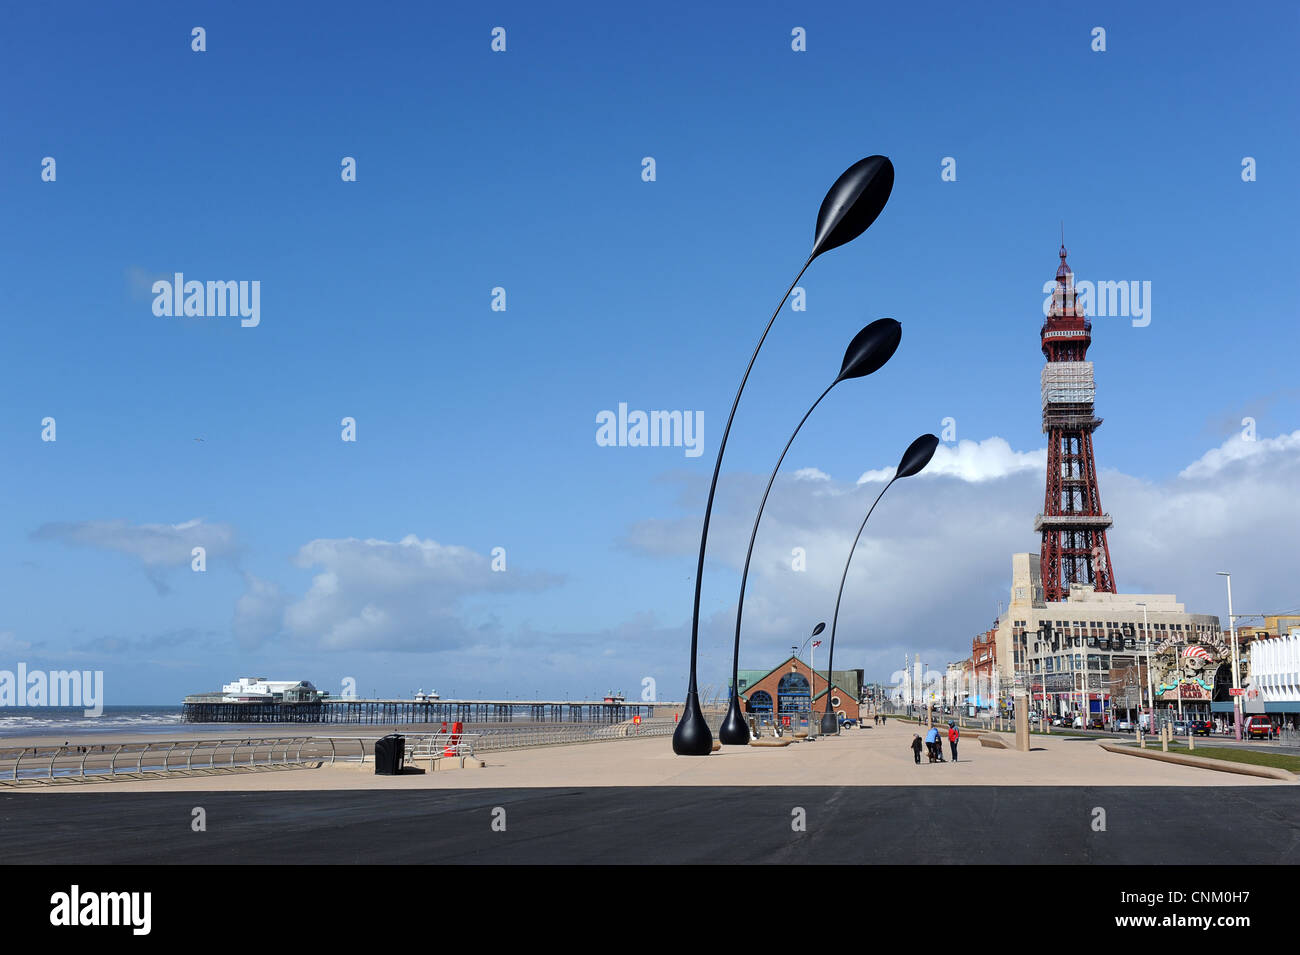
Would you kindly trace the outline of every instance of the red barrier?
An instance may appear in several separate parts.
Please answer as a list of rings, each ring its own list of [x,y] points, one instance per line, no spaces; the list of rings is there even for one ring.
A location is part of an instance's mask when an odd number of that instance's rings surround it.
[[[458,755],[457,750],[463,730],[463,722],[457,721],[453,723],[452,732],[448,746],[444,751],[444,756],[453,756]],[[445,731],[445,722],[443,725]]]

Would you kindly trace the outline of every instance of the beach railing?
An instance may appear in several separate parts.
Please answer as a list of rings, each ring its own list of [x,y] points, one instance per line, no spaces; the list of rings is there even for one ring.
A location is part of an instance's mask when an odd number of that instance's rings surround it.
[[[119,743],[74,743],[0,747],[0,784],[42,780],[135,777],[151,774],[270,769],[317,763],[366,762],[373,757],[375,743],[380,735],[352,737],[324,736],[209,738],[182,740],[150,740]],[[447,756],[472,757],[483,752],[666,736],[673,734],[674,720],[663,719],[612,724],[542,724],[479,728],[471,733],[404,733],[406,762]]]
[[[327,738],[297,736],[293,737],[231,738],[213,738],[186,740],[154,740],[119,743],[70,743],[0,748],[0,783],[36,779],[111,777],[182,771],[265,768],[318,762],[334,757],[335,749]]]
[[[629,721],[613,724],[538,724],[529,726],[489,727],[478,729],[479,736],[476,745],[480,752],[495,751],[629,739],[671,736],[676,724],[672,719],[644,720],[640,724]]]

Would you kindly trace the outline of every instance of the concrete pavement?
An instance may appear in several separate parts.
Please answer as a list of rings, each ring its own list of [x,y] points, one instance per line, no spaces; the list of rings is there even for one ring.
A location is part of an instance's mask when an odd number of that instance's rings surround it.
[[[886,726],[847,730],[841,736],[779,748],[727,747],[708,757],[677,757],[667,737],[486,753],[487,768],[443,771],[396,777],[376,777],[370,767],[343,766],[253,774],[166,778],[15,790],[22,793],[167,792],[270,792],[344,790],[427,790],[580,787],[873,786],[946,787],[1086,786],[1295,787],[1292,783],[1232,775],[1104,752],[1094,740],[1062,735],[1033,738],[1031,753],[982,747],[971,737],[959,744],[959,762],[915,765],[909,745],[916,727],[890,721]]]

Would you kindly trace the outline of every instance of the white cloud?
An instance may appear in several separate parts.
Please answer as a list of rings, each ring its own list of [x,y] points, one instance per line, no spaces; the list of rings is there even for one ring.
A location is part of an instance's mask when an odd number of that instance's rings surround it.
[[[907,480],[893,487],[874,513],[850,565],[836,644],[836,666],[860,667],[882,677],[900,666],[903,652],[921,652],[932,666],[967,656],[973,635],[988,628],[1008,596],[1011,554],[1039,551],[1040,538],[1031,527],[1044,495],[1045,450],[1015,451],[1000,437],[938,450],[929,481]],[[1116,520],[1108,538],[1118,584],[1124,592],[1176,593],[1189,611],[1226,615],[1221,570],[1231,570],[1237,608],[1288,610],[1300,605],[1293,562],[1277,558],[1292,547],[1300,519],[1300,440],[1284,434],[1240,455],[1229,441],[1168,481],[1152,482],[1109,469],[1099,475],[1102,502]],[[742,667],[765,665],[804,639],[815,621],[830,621],[849,545],[879,488],[781,478],[770,496],[758,537],[745,602]],[[701,623],[702,673],[728,673],[740,565],[764,479],[756,475],[725,475],[715,504],[704,585],[706,617]],[[683,487],[682,519],[641,521],[629,530],[626,543],[656,556],[693,560],[698,546],[700,489]],[[795,572],[790,558],[792,547],[805,548],[808,569]]]
[[[1242,462],[1260,463],[1284,459],[1288,453],[1300,450],[1300,430],[1277,437],[1249,440],[1240,435],[1230,438],[1217,448],[1207,451],[1203,456],[1180,473],[1180,477],[1193,479],[1213,476]]]
[[[301,567],[318,569],[307,592],[298,599],[286,598],[273,584],[248,576],[248,589],[236,606],[236,633],[243,644],[253,646],[279,628],[293,640],[323,649],[389,649],[429,651],[463,647],[479,636],[467,621],[463,601],[475,595],[537,590],[559,582],[555,575],[515,571],[493,572],[491,558],[461,546],[441,544],[410,535],[397,542],[373,539],[315,539],[302,547],[294,560]]]
[[[203,545],[209,557],[233,552],[235,544],[234,528],[224,524],[209,524],[198,518],[177,524],[131,524],[125,520],[91,521],[49,523],[41,526],[31,535],[34,540],[56,540],[68,544],[118,552],[131,556],[147,567],[187,566],[192,559],[192,548]]]
[[[797,480],[826,481],[830,481],[830,475],[820,469],[813,467],[806,467],[795,470],[792,477]]]
[[[945,476],[955,477],[968,482],[980,482],[989,481],[1024,472],[1044,473],[1046,465],[1046,448],[1029,451],[1014,451],[1005,439],[995,436],[978,442],[963,439],[955,447],[940,443],[931,462],[920,476],[931,478]],[[895,472],[894,467],[869,470],[860,476],[857,484],[887,482]]]
[[[237,550],[235,530],[230,525],[206,522],[198,518],[176,524],[132,524],[124,520],[45,523],[30,535],[33,540],[50,540],[124,554],[138,561],[159,594],[169,594],[170,588],[162,573],[167,569],[191,565],[194,547],[204,547],[206,561],[232,554]]]

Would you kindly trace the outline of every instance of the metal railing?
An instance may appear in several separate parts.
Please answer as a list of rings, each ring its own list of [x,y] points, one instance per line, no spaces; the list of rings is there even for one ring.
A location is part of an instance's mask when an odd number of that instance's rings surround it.
[[[214,738],[190,740],[157,740],[122,743],[43,745],[0,748],[0,783],[39,779],[76,778],[80,779],[188,771],[206,771],[278,767],[318,762],[335,755],[331,740],[315,737],[298,737]]]
[[[125,743],[45,745],[0,747],[0,784],[58,780],[99,780],[185,772],[200,773],[281,768],[311,764],[349,762],[364,764],[373,757],[375,743],[382,735],[365,736],[310,736],[137,741]],[[653,720],[640,723],[596,724],[537,724],[532,726],[490,727],[470,733],[405,734],[405,762],[445,757],[472,757],[482,752],[672,735],[675,724],[673,720]]]
[[[613,724],[539,724],[529,726],[495,727],[477,729],[476,749],[481,752],[495,751],[629,739],[671,736],[676,726],[674,719],[645,720],[638,724],[629,721]]]

